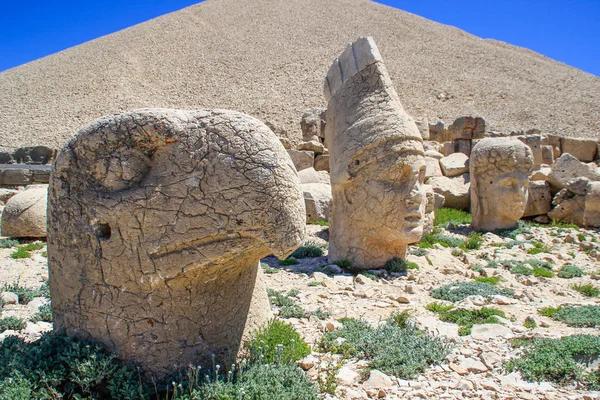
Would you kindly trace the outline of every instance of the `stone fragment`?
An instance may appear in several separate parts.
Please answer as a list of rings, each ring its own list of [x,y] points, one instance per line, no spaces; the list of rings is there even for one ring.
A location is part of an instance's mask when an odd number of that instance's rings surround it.
[[[590,188],[589,192],[585,197],[583,220],[583,227],[600,227],[600,182],[594,182],[590,184]]]
[[[314,168],[314,159],[315,157],[314,152],[310,151],[296,150],[287,150],[288,153],[297,171],[300,171],[307,168]]]
[[[459,153],[465,154],[466,156],[470,156],[472,147],[475,144],[471,142],[473,141],[472,140],[464,139],[458,139],[455,141],[456,145],[456,151]]]
[[[431,185],[423,185],[425,193],[426,199],[426,203],[425,214],[423,224],[423,235],[428,234],[433,232],[434,228],[435,215],[436,195]]]
[[[566,189],[561,189],[555,196],[552,203],[555,207],[548,213],[548,217],[555,221],[575,224],[579,226],[584,226],[583,220],[585,208],[585,196],[579,196],[575,195]]]
[[[553,154],[555,160],[556,159],[560,157],[562,153],[561,148],[561,139],[559,136],[548,134],[547,136],[546,134],[547,140],[547,145],[551,146],[553,150]]]
[[[552,196],[550,192],[550,187],[548,183],[544,181],[532,181],[529,185],[527,203],[523,217],[535,216],[540,215],[547,214],[551,209]]]
[[[483,351],[480,357],[483,362],[489,369],[493,369],[495,365],[500,364],[502,360],[502,359],[497,353],[490,351]]]
[[[0,204],[4,204],[5,203],[11,198],[17,194],[19,193],[19,191],[14,189],[0,188]]]
[[[467,117],[461,117],[455,120],[448,128],[451,138],[451,140],[464,139],[474,139],[483,138],[485,134],[485,120],[480,117],[465,116]]]
[[[330,210],[332,199],[330,184],[318,183],[301,184],[300,186],[304,197],[306,213],[306,222],[309,223],[324,221],[328,221],[329,219]]]
[[[326,141],[329,145],[332,192],[333,197],[330,226],[329,262],[345,259],[364,269],[380,268],[392,257],[404,257],[407,244],[420,241],[422,235],[426,201],[423,186],[426,168],[421,135],[411,117],[404,111],[374,42],[371,38],[360,38],[347,48],[332,64],[325,81],[325,96],[328,101],[326,129]]]
[[[470,196],[469,192],[470,186],[470,174],[466,174],[455,178],[441,177],[435,177],[428,179],[427,184],[431,185],[435,193],[444,197],[444,207],[462,210],[468,210],[470,205]]]
[[[538,134],[534,135],[518,136],[517,139],[524,143],[531,149],[533,157],[533,163],[536,167],[543,163],[542,150],[542,136]]]
[[[516,140],[496,139],[488,138],[480,141],[473,149],[470,161],[471,187],[471,210],[473,221],[473,227],[478,231],[491,231],[499,229],[511,229],[516,227],[518,221],[525,211],[528,196],[529,176],[532,168],[533,160],[529,147],[521,142]]]
[[[425,153],[425,157],[428,158],[434,158],[438,160],[439,160],[444,157],[441,153],[435,150],[426,150]]]
[[[4,185],[15,186],[19,186],[31,184],[33,181],[33,171],[27,168],[23,168],[15,169],[11,168],[9,169],[4,169],[0,170],[0,184]]]
[[[379,370],[373,369],[370,373],[369,378],[362,384],[363,388],[368,389],[374,388],[378,389],[391,387],[394,383],[392,379],[387,375]]]
[[[439,177],[443,176],[439,161],[438,159],[430,157],[425,157],[426,167],[425,178],[426,180],[433,177]]]
[[[511,338],[513,334],[511,329],[503,325],[495,324],[477,324],[472,326],[471,332],[471,336],[473,339],[487,341],[491,339],[496,337]]]
[[[304,142],[300,143],[296,146],[296,150],[303,151],[308,151],[312,152],[316,155],[319,155],[324,153],[325,152],[325,148],[323,144],[317,141],[307,141],[309,142]]]
[[[460,363],[459,367],[463,370],[465,370],[469,372],[478,373],[482,373],[488,371],[488,367],[487,367],[480,361],[473,358],[466,358]]]
[[[297,365],[304,370],[307,371],[314,367],[318,360],[315,356],[311,355],[308,355],[302,359],[297,362]]]
[[[534,172],[530,175],[530,182],[533,181],[547,181],[550,174],[552,170],[551,168],[546,166],[546,167],[542,166],[542,167]]]
[[[12,292],[1,292],[0,295],[0,299],[6,304],[12,305],[13,304],[18,304],[18,295]]]
[[[321,142],[324,138],[325,119],[325,115],[326,109],[322,108],[311,108],[304,111],[300,122],[303,140],[306,141],[316,141]]]
[[[585,162],[590,162],[594,160],[597,152],[597,147],[598,141],[592,139],[570,138],[563,137],[560,139],[562,154],[568,153],[580,161]]]
[[[346,386],[351,386],[359,380],[360,375],[354,370],[347,366],[341,367],[336,376],[336,379],[339,384]]]
[[[318,171],[325,171],[329,172],[330,171],[329,162],[329,155],[327,154],[321,154],[315,157],[314,165],[314,169]]]
[[[463,174],[469,172],[469,157],[462,153],[454,153],[439,160],[440,167],[445,176],[450,177],[455,177]]]
[[[566,189],[570,192],[576,195],[582,196],[586,196],[591,192],[592,186],[592,182],[588,178],[584,177],[580,177],[569,180],[566,185]]]
[[[233,111],[145,109],[100,118],[78,132],[56,158],[49,193],[48,212],[49,216],[48,257],[55,329],[70,335],[99,342],[127,362],[137,363],[147,375],[160,379],[189,365],[212,365],[212,358],[226,370],[249,334],[272,317],[258,260],[272,253],[283,259],[303,243],[306,215],[298,178],[289,156],[273,132],[258,119]]]
[[[42,306],[50,303],[49,299],[45,297],[36,297],[32,299],[27,303],[27,306],[30,310],[34,312],[38,312],[40,307]]]
[[[445,126],[443,121],[438,121],[434,123],[432,122],[429,123],[429,140],[438,142],[439,143],[443,143],[447,141],[446,132]]]
[[[301,185],[302,184],[317,183],[321,183],[321,178],[319,174],[315,169],[311,167],[312,168],[307,168],[298,172],[298,177]]]
[[[456,324],[439,321],[436,317],[426,317],[420,316],[416,318],[416,320],[418,325],[420,326],[432,335],[437,336],[442,336],[453,339],[459,339],[459,326]]]
[[[453,141],[448,141],[443,143],[441,148],[440,151],[444,157],[448,156],[456,152],[456,145]]]
[[[34,146],[30,147],[26,147],[17,149],[13,152],[12,157],[15,163],[22,164],[35,164],[33,165],[47,164],[51,163],[57,154],[57,150],[44,146]]]
[[[574,178],[583,177],[590,179],[590,181],[600,181],[600,172],[595,164],[586,164],[581,162],[576,158],[570,154],[564,152],[556,161],[552,168],[552,170],[548,177],[549,183],[558,189],[566,187],[567,182]]]
[[[21,238],[46,238],[46,215],[48,192],[48,185],[30,185],[28,189],[17,194],[9,199],[2,212],[1,221],[1,228],[2,236]]]
[[[279,137],[278,139],[285,149],[292,149],[293,147],[292,143],[291,142],[288,138]]]
[[[515,304],[518,302],[516,300],[502,295],[494,295],[490,297],[490,302],[494,304],[503,305],[510,305]]]
[[[552,165],[553,164],[555,159],[554,156],[554,151],[552,146],[546,145],[542,145],[541,148],[541,153],[542,161],[541,159],[542,164]]]
[[[420,133],[423,140],[430,140],[429,127],[429,123],[426,117],[416,117],[415,116],[414,121]]]

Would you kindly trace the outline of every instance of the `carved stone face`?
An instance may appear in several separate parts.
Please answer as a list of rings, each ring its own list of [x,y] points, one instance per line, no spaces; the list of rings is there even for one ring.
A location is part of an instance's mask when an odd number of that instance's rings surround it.
[[[99,120],[79,132],[58,156],[51,184],[49,208],[51,230],[48,235],[50,278],[57,328],[65,328],[69,333],[103,342],[126,359],[131,360],[160,375],[172,372],[173,366],[197,361],[213,351],[220,357],[236,351],[243,333],[250,324],[264,322],[264,318],[252,318],[248,315],[262,308],[268,311],[267,295],[255,289],[258,260],[271,253],[283,258],[301,244],[304,232],[305,212],[296,172],[287,154],[273,133],[262,122],[243,114],[227,111],[140,110]],[[266,300],[255,310],[249,305],[257,299]]]
[[[517,222],[524,214],[527,202],[529,182],[529,176],[533,163],[532,153],[528,146],[519,141],[502,138],[500,139],[483,139],[473,148],[470,160],[473,226],[478,230],[485,230],[506,229],[515,227]]]

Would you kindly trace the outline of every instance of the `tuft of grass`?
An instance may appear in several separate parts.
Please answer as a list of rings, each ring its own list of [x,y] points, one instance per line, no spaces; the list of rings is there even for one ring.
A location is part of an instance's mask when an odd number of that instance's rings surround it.
[[[50,304],[45,304],[41,306],[40,306],[37,313],[32,316],[31,318],[32,322],[39,322],[37,321],[49,322],[49,323],[53,322],[53,316],[51,306]]]
[[[549,253],[551,252],[551,248],[541,242],[534,242],[533,244],[534,248],[529,249],[528,248],[527,253],[531,255],[534,255],[542,253]]]
[[[15,317],[13,316],[9,316],[11,317],[7,317],[0,319],[0,333],[5,332],[3,331],[10,330],[19,331],[25,328],[26,326],[26,321],[20,318]]]
[[[313,316],[318,318],[322,320],[329,318],[331,315],[331,313],[320,308],[307,314],[310,316]]]
[[[18,247],[26,251],[34,251],[43,249],[46,245],[47,244],[38,241],[36,242],[25,244]]]
[[[19,247],[16,250],[10,254],[10,257],[14,259],[18,259],[31,258],[31,253]]]
[[[584,271],[580,268],[574,265],[568,264],[561,267],[561,268],[558,273],[558,277],[565,279],[569,279],[577,277],[582,277],[584,273]]]
[[[440,305],[437,303],[432,303],[426,306],[426,309],[437,313],[441,321],[454,323],[460,326],[459,333],[462,336],[470,334],[472,326],[476,324],[482,324],[491,323],[495,324],[499,323],[498,316],[505,318],[505,313],[499,310],[483,307],[477,310],[453,310],[453,307]]]
[[[297,259],[319,257],[323,256],[326,246],[315,242],[309,242],[294,251],[290,256]]]
[[[279,264],[283,266],[290,266],[299,264],[299,261],[296,259],[292,257],[289,257],[283,260],[279,260]]]
[[[533,268],[530,267],[523,264],[519,264],[510,269],[511,274],[529,276],[533,275]]]
[[[478,295],[485,297],[490,297],[494,295],[502,295],[511,297],[515,293],[509,289],[500,289],[488,283],[476,282],[458,282],[456,283],[450,284],[431,290],[430,295],[437,299],[455,302],[460,301],[469,296]]]
[[[463,244],[462,247],[467,250],[475,250],[480,248],[483,242],[483,238],[481,233],[477,232],[471,232],[466,239]]]
[[[296,290],[291,290],[286,293],[270,289],[267,289],[267,293],[269,297],[270,302],[272,306],[276,306],[279,311],[279,315],[284,319],[291,318],[301,318],[305,316],[305,311],[298,303],[295,297],[299,292]]]
[[[525,328],[529,329],[533,329],[537,327],[537,323],[535,321],[532,317],[527,317],[524,322],[523,325]]]
[[[538,312],[540,315],[548,317],[553,318],[556,313],[562,309],[562,307],[544,307],[539,310],[538,311]]]
[[[5,284],[0,287],[0,292],[12,292],[18,296],[19,303],[25,305],[29,303],[33,298],[38,297],[50,297],[48,284],[47,282],[41,285],[39,289],[32,289],[21,286],[18,280],[11,284]]]
[[[14,239],[4,238],[5,239],[0,239],[0,248],[4,249],[8,248],[15,247],[19,246],[19,241]]]
[[[39,242],[27,243],[29,244],[19,245],[14,252],[10,254],[10,257],[14,259],[22,259],[31,257],[31,252],[44,248],[47,244],[37,241]]]
[[[533,276],[537,277],[541,277],[550,278],[554,277],[554,273],[551,271],[545,268],[541,267],[534,267],[533,272]]]
[[[303,358],[311,353],[310,347],[308,345],[292,325],[277,319],[271,319],[265,327],[260,328],[253,336],[248,345],[248,347],[253,359],[259,359],[265,363],[281,363],[290,364]]]
[[[586,368],[600,353],[600,336],[590,335],[574,335],[563,337],[559,339],[535,339],[529,344],[524,344],[522,356],[514,358],[505,363],[505,367],[508,372],[518,371],[527,381],[549,381],[558,384],[571,384],[576,381],[588,389],[598,389],[600,380],[599,370],[590,371]]]
[[[576,284],[571,286],[571,288],[583,295],[587,297],[597,297],[600,293],[600,289],[597,287],[591,284]]]
[[[482,283],[486,283],[492,285],[496,285],[500,282],[501,278],[496,276],[491,276],[493,277],[478,277],[474,278],[474,281]]]
[[[406,328],[410,327],[411,319],[413,315],[413,311],[411,310],[403,310],[405,311],[393,313],[388,322],[395,326],[402,328]]]
[[[384,268],[388,273],[401,273],[406,274],[409,269],[418,270],[419,268],[418,264],[411,262],[407,262],[407,261],[397,257],[393,257],[393,258],[389,260],[385,263]]]
[[[405,379],[411,379],[421,373],[425,372],[428,367],[443,361],[452,349],[446,340],[439,338],[435,338],[421,332],[409,324],[404,327],[399,326],[392,320],[388,320],[378,327],[372,327],[366,321],[353,319],[342,319],[343,327],[339,328],[332,332],[328,332],[323,335],[320,346],[323,351],[341,355],[345,358],[355,357],[367,360],[367,370],[376,369],[385,373]]]
[[[260,265],[262,269],[265,274],[271,274],[278,273],[280,270],[276,268],[271,267],[269,264],[260,262]]]
[[[332,263],[345,270],[349,270],[353,269],[353,265],[352,264],[349,260],[345,259],[341,259],[343,260],[337,260]]]
[[[451,248],[459,248],[464,245],[464,241],[458,238],[446,235],[439,233],[433,233],[431,234],[427,234],[423,236],[421,241],[418,245],[422,249],[432,248],[434,244],[439,244],[444,247]]]
[[[411,250],[410,254],[415,256],[419,256],[419,257],[427,255],[426,254],[426,250],[421,248],[418,248]]]
[[[435,210],[434,225],[437,226],[447,226],[449,222],[454,225],[467,224],[472,224],[472,218],[471,214],[461,210],[457,210],[449,208],[442,208]]]
[[[320,281],[310,281],[308,284],[309,287],[322,286],[322,282]]]
[[[327,226],[327,227],[329,226],[329,222],[327,221],[313,221],[308,224],[312,225]]]

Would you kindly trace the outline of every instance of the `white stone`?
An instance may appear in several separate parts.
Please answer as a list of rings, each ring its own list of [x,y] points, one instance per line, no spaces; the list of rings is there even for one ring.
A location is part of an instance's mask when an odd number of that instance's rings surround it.
[[[440,167],[445,176],[450,177],[455,177],[463,174],[469,172],[469,157],[462,153],[454,153],[439,160]]]

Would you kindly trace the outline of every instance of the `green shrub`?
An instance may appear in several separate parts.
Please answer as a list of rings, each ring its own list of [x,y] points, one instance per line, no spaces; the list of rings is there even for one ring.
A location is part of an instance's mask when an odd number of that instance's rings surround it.
[[[41,306],[40,306],[37,313],[33,315],[31,319],[33,323],[34,322],[42,321],[45,322],[53,322],[53,316],[51,306],[50,304],[45,304]]]
[[[460,301],[471,295],[479,295],[485,297],[489,297],[496,295],[512,296],[515,293],[509,289],[501,289],[487,283],[477,282],[459,282],[447,285],[431,290],[430,295],[437,299],[455,302]]]
[[[279,264],[283,266],[290,266],[299,264],[299,261],[296,259],[292,257],[289,257],[283,260],[279,260]]]
[[[510,269],[511,274],[529,276],[533,275],[533,269],[530,267],[523,264],[519,264]]]
[[[276,268],[271,267],[269,264],[260,262],[260,265],[262,269],[265,274],[271,274],[278,273],[280,270]]]
[[[297,249],[292,253],[291,257],[298,259],[305,258],[310,258],[319,257],[323,256],[325,246],[314,242],[310,242]]]
[[[584,273],[584,271],[580,268],[574,265],[569,264],[562,266],[558,273],[558,277],[566,279],[569,279],[577,277],[582,277]]]
[[[481,233],[477,232],[471,232],[468,236],[463,245],[461,246],[465,249],[470,250],[480,249],[482,242],[483,244],[483,238]]]
[[[313,221],[308,224],[313,225],[327,226],[327,227],[329,226],[329,222],[327,221]]]
[[[541,242],[536,242],[533,244],[535,248],[528,249],[527,252],[529,254],[534,255],[542,253],[549,253],[551,252],[551,248]]]
[[[357,275],[361,275],[374,281],[379,281],[379,278],[373,273],[369,271],[364,271]]]
[[[338,260],[333,262],[334,265],[336,265],[344,270],[349,270],[353,269],[353,265],[352,264],[349,260],[344,259],[342,260]]]
[[[426,309],[435,313],[441,313],[449,311],[453,309],[455,305],[445,305],[440,303],[434,302],[425,306],[425,310]]]
[[[495,324],[499,323],[498,316],[505,318],[504,312],[494,309],[483,307],[478,310],[453,310],[453,307],[445,306],[441,306],[436,303],[432,303],[425,307],[426,309],[436,312],[441,321],[454,323],[460,326],[459,335],[463,336],[471,334],[471,329],[474,324]]]
[[[17,250],[16,250],[10,254],[10,257],[14,259],[20,259],[29,258],[31,257],[31,253],[30,252],[25,250],[20,247],[18,247]]]
[[[435,338],[421,332],[409,325],[402,327],[396,325],[392,319],[376,328],[371,326],[366,321],[351,319],[342,319],[343,327],[324,334],[321,343],[321,349],[336,354],[340,354],[344,357],[355,357],[367,360],[367,369],[376,369],[388,374],[407,379],[412,379],[418,374],[424,372],[428,366],[438,363],[445,359],[451,349],[450,345],[444,340],[440,338]],[[337,338],[345,338],[343,342],[338,341]]]
[[[298,294],[298,290],[290,290],[289,292],[285,293],[271,289],[267,289],[267,294],[268,294],[271,305],[277,307],[279,311],[279,315],[283,318],[302,318],[305,314],[304,310],[297,302],[296,298],[294,297]]]
[[[408,267],[407,263],[406,261],[402,259],[397,257],[394,257],[390,259],[385,263],[384,268],[388,273],[407,273]]]
[[[14,247],[19,246],[19,241],[17,240],[6,238],[2,239],[0,239],[0,248],[4,249]]]
[[[30,289],[20,285],[19,280],[11,284],[5,284],[0,288],[0,292],[12,292],[18,296],[19,303],[24,305],[29,303],[33,298],[38,297],[45,297],[49,298],[49,288],[47,282],[41,285],[40,289]]]
[[[34,242],[32,243],[26,244],[18,246],[16,250],[12,253],[10,255],[11,258],[16,259],[31,258],[31,252],[37,250],[44,248],[47,244],[40,242]]]
[[[587,297],[597,297],[600,293],[600,289],[595,286],[591,284],[576,284],[571,286],[571,288],[583,295]]]
[[[147,398],[139,382],[139,375],[135,368],[123,366],[114,356],[110,355],[97,344],[79,341],[69,337],[50,333],[44,335],[37,341],[29,343],[15,336],[7,337],[0,345],[0,398],[47,399],[70,398],[77,399],[85,398],[110,399],[134,399]],[[9,397],[16,393],[22,393],[24,397]]]
[[[562,307],[554,308],[556,307],[545,307],[538,310],[538,312],[540,315],[552,318],[558,311],[562,309]]]
[[[501,278],[496,276],[491,276],[493,277],[478,277],[474,278],[474,281],[482,283],[486,283],[492,285],[496,285],[500,282]]]
[[[547,315],[558,321],[563,322],[570,326],[577,327],[600,327],[600,306],[592,305],[587,305],[583,306],[576,306],[560,307],[551,312]]]
[[[277,319],[271,319],[266,326],[254,333],[253,338],[249,341],[248,348],[251,355],[251,359],[265,363],[278,363],[291,364],[310,354],[311,350],[304,340],[291,324],[286,323]]]
[[[447,226],[450,221],[453,225],[468,224],[472,224],[472,215],[464,211],[448,208],[441,208],[436,210],[435,209],[434,226]]]
[[[421,242],[419,243],[419,247],[424,249],[428,248],[432,248],[435,243],[439,244],[444,247],[451,248],[458,248],[464,245],[464,241],[458,238],[446,235],[439,233],[434,233],[432,234],[427,234],[423,236]]]
[[[510,372],[516,371],[520,372],[524,379],[531,381],[549,381],[559,384],[570,384],[577,382],[590,389],[598,389],[598,371],[587,371],[585,361],[591,361],[600,355],[600,336],[590,335],[574,335],[555,339],[534,339],[532,343],[524,346],[522,355],[518,358],[514,358],[505,363],[506,370]]]
[[[310,281],[308,284],[309,287],[322,286],[323,284],[323,282],[321,281]]]
[[[411,250],[410,254],[415,256],[419,256],[419,257],[427,255],[425,249],[420,248],[416,248],[416,249]]]
[[[525,328],[529,329],[533,329],[537,327],[537,323],[535,321],[532,317],[527,317],[524,322],[523,325]]]
[[[396,326],[402,328],[406,328],[410,326],[410,322],[413,315],[413,311],[411,310],[403,310],[405,311],[393,313],[388,322]]]
[[[310,316],[313,316],[318,318],[322,320],[329,318],[331,315],[331,313],[320,308],[307,314]]]
[[[528,222],[520,219],[517,223],[517,227],[513,229],[504,229],[493,231],[497,235],[505,238],[509,238],[515,240],[518,235],[529,233],[531,230],[532,224]]]
[[[554,273],[551,271],[545,268],[541,267],[534,267],[533,272],[533,276],[537,277],[541,277],[550,278],[554,277]]]
[[[0,319],[0,333],[5,332],[3,331],[10,330],[19,331],[25,328],[26,327],[26,323],[27,322],[22,319],[12,316],[8,317],[7,317]]]

